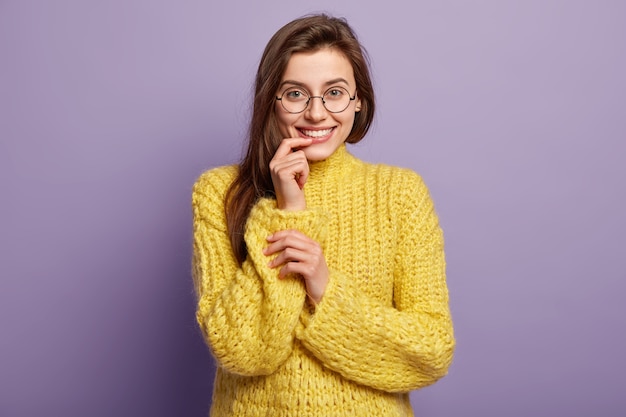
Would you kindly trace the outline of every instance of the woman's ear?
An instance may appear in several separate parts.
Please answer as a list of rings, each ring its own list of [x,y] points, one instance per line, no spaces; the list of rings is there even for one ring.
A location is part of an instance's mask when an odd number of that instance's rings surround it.
[[[357,99],[355,107],[355,112],[360,112],[361,108],[361,102],[360,98],[357,97]]]

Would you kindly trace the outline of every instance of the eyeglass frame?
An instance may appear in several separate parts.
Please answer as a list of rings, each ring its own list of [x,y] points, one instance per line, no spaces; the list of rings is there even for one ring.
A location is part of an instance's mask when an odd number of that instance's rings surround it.
[[[292,112],[286,109],[284,104],[282,100],[285,93],[290,89],[295,87],[290,87],[286,89],[282,92],[280,97],[275,97],[276,100],[281,102],[282,108],[287,112],[291,114],[298,114],[302,113],[307,110],[309,104],[311,99],[316,98],[321,98],[324,109],[330,113],[335,114],[342,113],[350,106],[350,102],[355,101],[357,92],[356,89],[353,96],[351,97],[348,89],[340,86],[335,86],[327,89],[322,96],[311,96],[307,89],[300,87],[296,87],[303,90],[307,94],[308,98],[306,102],[305,107],[300,111],[296,112]],[[345,108],[339,111],[331,111],[326,107],[326,103],[324,99],[325,94],[334,89],[341,89],[345,90],[348,94],[349,101]]]

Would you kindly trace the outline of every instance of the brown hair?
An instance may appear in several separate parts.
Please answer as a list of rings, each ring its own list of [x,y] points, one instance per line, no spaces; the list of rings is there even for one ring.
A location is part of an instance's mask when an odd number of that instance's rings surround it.
[[[274,190],[269,168],[269,163],[283,138],[279,131],[275,113],[275,96],[291,55],[300,52],[313,52],[322,48],[333,48],[344,54],[352,66],[362,109],[355,115],[354,124],[346,140],[350,144],[361,140],[370,128],[374,114],[374,93],[370,75],[367,55],[353,31],[344,19],[318,14],[303,17],[290,22],[275,33],[266,46],[256,74],[252,116],[248,134],[248,148],[245,156],[239,165],[238,173],[226,194],[225,212],[229,236],[235,257],[240,264],[246,259],[247,251],[244,236],[245,223],[254,204],[259,198],[273,196]]]

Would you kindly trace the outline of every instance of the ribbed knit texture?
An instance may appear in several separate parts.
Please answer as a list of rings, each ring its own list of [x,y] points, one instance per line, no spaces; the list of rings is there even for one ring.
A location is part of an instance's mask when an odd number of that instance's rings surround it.
[[[224,195],[236,172],[235,166],[217,168],[206,172],[198,179],[193,191],[194,231],[194,274],[200,281],[197,319],[218,366],[211,411],[211,417],[239,416],[303,417],[338,416],[362,417],[413,416],[407,392],[432,384],[447,373],[455,344],[448,304],[442,234],[427,188],[418,175],[408,169],[364,163],[351,155],[342,145],[329,159],[311,164],[311,174],[305,186],[307,211],[288,212],[277,209],[274,199],[260,199],[253,208],[246,225],[245,238],[249,254],[242,267],[237,264],[231,249],[225,225]],[[305,286],[297,276],[279,280],[278,270],[267,267],[269,259],[261,252],[268,244],[266,237],[282,229],[297,229],[321,243],[330,272],[330,279],[321,303],[312,312],[306,300]]]

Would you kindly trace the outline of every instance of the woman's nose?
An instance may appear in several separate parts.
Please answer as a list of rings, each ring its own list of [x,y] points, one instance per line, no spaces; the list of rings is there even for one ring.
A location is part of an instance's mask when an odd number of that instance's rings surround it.
[[[311,120],[323,120],[327,115],[327,111],[324,105],[323,97],[319,96],[311,96],[305,113],[305,117]]]

